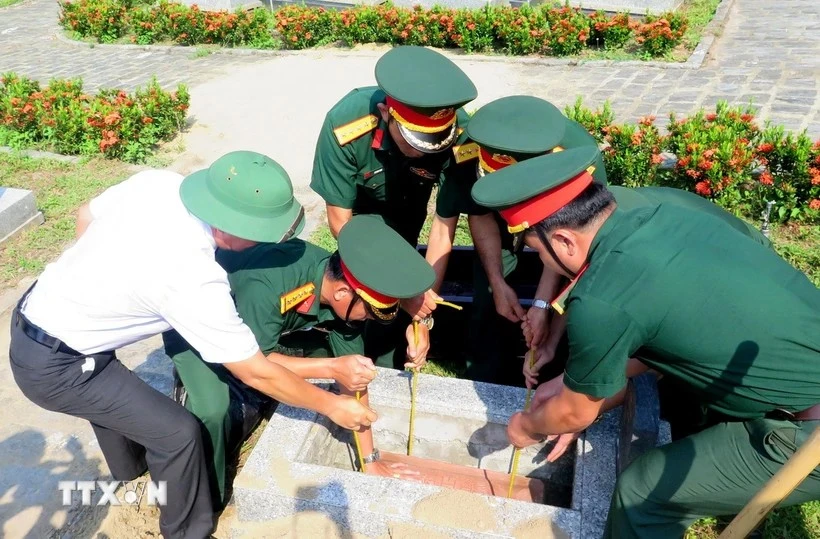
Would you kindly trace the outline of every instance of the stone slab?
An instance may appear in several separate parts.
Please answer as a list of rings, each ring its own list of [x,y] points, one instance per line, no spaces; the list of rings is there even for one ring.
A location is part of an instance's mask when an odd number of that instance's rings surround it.
[[[36,202],[33,192],[28,190],[13,188],[0,187],[0,244],[9,239],[27,227],[39,225],[44,221],[42,213],[37,209]]]
[[[401,466],[410,473],[418,474],[413,480],[423,483],[494,496],[507,497],[509,490],[511,475],[483,469],[388,452],[381,452],[381,460],[388,464],[396,464]],[[513,486],[511,499],[537,503],[544,498],[545,483],[542,479],[532,478],[517,475]]]
[[[221,10],[234,11],[240,8],[245,9],[251,9],[270,6],[269,0],[174,0],[175,2],[189,6],[196,4],[202,11],[219,11]]]
[[[368,537],[384,536],[396,526],[423,526],[451,537],[512,537],[523,526],[544,525],[552,535],[576,538],[600,537],[614,483],[620,410],[611,411],[589,428],[576,444],[572,498],[569,509],[453,490],[439,486],[362,474],[354,471],[309,463],[307,457],[317,436],[327,437],[332,430],[326,419],[311,411],[280,405],[256,445],[233,485],[239,523],[282,523],[282,519],[291,519],[295,527],[301,514],[318,513],[335,524],[343,536],[358,534]],[[440,414],[506,424],[510,416],[523,406],[525,389],[420,374],[415,413]],[[409,409],[410,379],[408,373],[378,368],[378,375],[369,388],[371,406],[378,411],[382,407]],[[461,511],[423,512],[418,508],[438,504],[443,508],[456,499],[465,514],[480,514],[484,524],[458,522]]]

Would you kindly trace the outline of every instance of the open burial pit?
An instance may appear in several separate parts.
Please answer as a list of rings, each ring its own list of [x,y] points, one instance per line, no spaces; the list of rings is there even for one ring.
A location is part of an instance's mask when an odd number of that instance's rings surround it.
[[[513,497],[507,498],[512,450],[506,439],[506,425],[510,416],[524,406],[525,389],[419,374],[413,455],[406,457],[410,402],[410,374],[383,368],[369,388],[371,405],[380,414],[373,433],[384,460],[403,463],[417,473],[415,480],[367,475],[355,470],[355,454],[350,433],[315,413],[280,404],[234,484],[234,494],[239,520],[235,537],[299,536],[344,537],[570,537],[575,538],[600,537],[615,476],[620,411],[610,412],[586,431],[574,448],[553,464],[545,461],[551,445],[542,443],[521,452]]]

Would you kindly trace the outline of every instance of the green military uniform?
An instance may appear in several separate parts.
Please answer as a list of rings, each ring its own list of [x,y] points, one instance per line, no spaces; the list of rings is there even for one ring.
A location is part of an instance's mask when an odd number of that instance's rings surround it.
[[[351,354],[362,354],[364,350],[361,330],[352,330],[334,316],[333,309],[314,300],[321,291],[322,280],[330,255],[327,251],[298,239],[279,244],[260,244],[242,252],[217,250],[217,260],[227,272],[238,313],[254,334],[263,353],[277,352],[308,357],[335,357]],[[210,435],[215,475],[221,500],[225,497],[226,449],[226,435],[230,432],[229,393],[226,377],[232,375],[222,366],[203,362],[194,349],[173,330],[163,335],[166,353],[171,357],[181,381],[187,391],[186,407],[200,419]],[[308,309],[291,308],[283,313],[279,304],[289,296],[315,298]],[[319,327],[324,331],[299,331]]]
[[[572,390],[596,398],[612,397],[625,386],[626,361],[637,356],[645,365],[690,386],[704,405],[734,419],[649,452],[632,463],[619,478],[610,509],[606,537],[680,537],[691,522],[701,516],[735,514],[790,456],[820,422],[783,420],[784,413],[805,410],[820,401],[820,291],[803,275],[768,248],[706,212],[664,202],[615,209],[598,231],[589,250],[587,269],[579,275],[566,300],[570,354],[563,381]],[[557,186],[572,183],[593,158],[592,152],[575,151],[534,159],[477,182],[472,196],[491,207],[508,208]],[[820,498],[820,471],[815,470],[783,503],[794,504]],[[527,178],[539,179],[512,191],[509,185]]]
[[[243,251],[218,250],[216,260],[227,272],[238,313],[254,334],[263,353],[279,352],[286,355],[306,357],[335,357],[363,353],[362,326],[352,327],[336,315],[332,307],[320,301],[323,281],[332,254],[299,238],[279,244],[261,244]],[[357,291],[371,287],[370,296],[386,294],[392,298],[380,305],[396,314],[398,297],[412,297],[430,287],[434,279],[433,270],[420,255],[376,217],[361,216],[349,221],[339,239],[339,253],[349,281],[355,279]],[[166,352],[172,359],[187,393],[186,407],[199,418],[207,430],[211,442],[214,479],[221,499],[225,497],[226,435],[230,432],[229,395],[226,377],[230,375],[224,367],[203,362],[195,350],[174,331],[163,334]]]
[[[492,211],[476,203],[470,195],[470,190],[478,178],[501,167],[553,151],[587,146],[598,148],[595,139],[578,123],[567,118],[551,103],[532,96],[512,96],[496,100],[480,108],[471,119],[455,149],[455,158],[459,167],[450,173],[437,198],[437,213],[444,218],[465,214],[470,215],[485,215]],[[473,280],[474,292],[468,341],[466,377],[474,380],[499,383],[517,383],[519,378],[504,360],[508,352],[500,335],[520,333],[516,325],[497,314],[490,285],[481,260],[476,255],[473,267]],[[516,270],[518,261],[513,244],[513,236],[507,229],[505,222],[495,213],[501,239],[502,273],[506,279]],[[606,173],[600,152],[595,163],[594,178],[606,185]]]
[[[378,214],[411,245],[416,246],[421,229],[427,216],[427,207],[434,187],[440,185],[452,159],[452,148],[468,117],[461,107],[477,96],[476,88],[460,68],[441,54],[423,47],[406,46],[394,48],[379,59],[374,72],[379,86],[354,89],[328,112],[318,137],[310,187],[330,205],[352,210],[354,214]],[[367,353],[382,367],[402,368],[404,362],[403,347],[396,347],[402,339],[399,324],[386,328],[369,324],[366,335]],[[405,144],[422,153],[421,157],[407,157],[393,139],[389,127],[392,121]],[[385,122],[378,105],[387,106],[389,121]]]

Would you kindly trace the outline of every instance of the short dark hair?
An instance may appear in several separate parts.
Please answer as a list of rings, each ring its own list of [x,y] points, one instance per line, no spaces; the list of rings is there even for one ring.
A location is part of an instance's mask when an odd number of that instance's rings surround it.
[[[593,182],[578,196],[555,213],[538,223],[533,227],[540,229],[543,233],[547,234],[558,228],[567,228],[575,230],[583,229],[602,215],[615,201],[613,194],[602,184]]]
[[[335,281],[339,281],[344,280],[344,275],[342,270],[340,254],[336,250],[329,258],[325,273],[331,280]]]

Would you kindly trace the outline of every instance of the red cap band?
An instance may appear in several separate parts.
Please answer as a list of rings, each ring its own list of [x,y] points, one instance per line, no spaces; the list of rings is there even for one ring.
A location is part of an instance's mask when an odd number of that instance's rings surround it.
[[[409,130],[426,133],[435,133],[440,132],[453,125],[456,119],[456,113],[453,107],[442,109],[436,112],[431,117],[423,114],[404,104],[397,101],[389,96],[387,96],[386,101],[390,114],[401,124]]]
[[[581,174],[566,182],[537,196],[499,212],[508,224],[508,229],[513,233],[522,231],[550,216],[574,199],[592,183],[593,178],[590,172],[585,169]]]
[[[340,261],[343,274],[346,280],[362,298],[374,307],[381,309],[389,308],[395,305],[398,301],[397,299],[380,293],[365,286],[353,276],[343,261]]]

